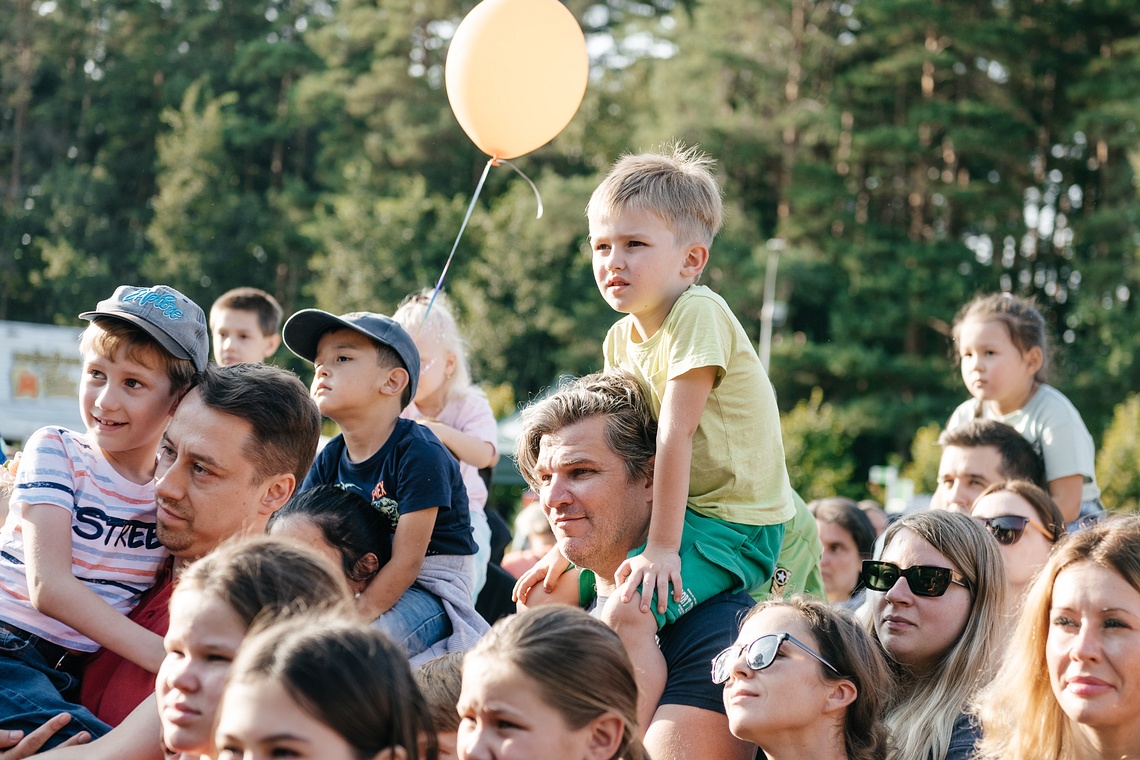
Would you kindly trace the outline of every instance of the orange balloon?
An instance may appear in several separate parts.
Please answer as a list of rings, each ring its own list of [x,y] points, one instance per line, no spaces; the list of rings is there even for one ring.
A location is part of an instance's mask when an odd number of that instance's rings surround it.
[[[460,125],[480,150],[494,158],[509,159],[528,153],[553,139],[572,120],[585,92],[589,65],[584,34],[570,11],[557,0],[483,0],[462,20],[451,41],[445,64],[445,84],[451,107]]]

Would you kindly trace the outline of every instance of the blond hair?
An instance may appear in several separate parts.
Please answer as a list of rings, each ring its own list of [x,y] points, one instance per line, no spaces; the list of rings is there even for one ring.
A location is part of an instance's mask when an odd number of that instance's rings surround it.
[[[709,247],[723,224],[723,203],[720,188],[713,174],[715,161],[696,146],[686,147],[681,141],[662,146],[661,152],[621,156],[594,192],[586,208],[587,217],[593,219],[605,218],[632,209],[651,212],[660,217],[673,234],[685,243],[698,242]]]
[[[454,374],[445,378],[443,386],[446,399],[471,393],[483,395],[481,390],[472,384],[466,342],[460,330],[449,300],[443,292],[438,292],[432,305],[433,288],[425,288],[422,292],[408,296],[400,305],[391,318],[398,323],[414,338],[421,334],[434,335],[444,350],[455,357]]]
[[[1140,592],[1140,515],[1114,517],[1070,535],[1060,543],[1030,588],[1000,670],[990,686],[979,697],[977,711],[984,732],[978,756],[987,760],[1058,760],[1075,757],[1074,724],[1062,710],[1053,692],[1045,654],[1050,622],[1050,611],[1055,580],[1062,571],[1077,564],[1090,563],[1118,574]]]
[[[465,652],[450,652],[418,666],[412,675],[423,696],[437,733],[454,733],[458,731],[460,721],[457,708],[462,686],[462,669]]]
[[[980,523],[965,515],[941,510],[932,510],[905,516],[891,525],[884,535],[884,552],[903,529],[909,530],[946,557],[963,576],[971,593],[971,602],[963,632],[928,673],[916,674],[900,663],[890,660],[899,682],[886,714],[886,723],[893,733],[898,757],[904,760],[943,759],[946,755],[955,723],[967,708],[978,689],[988,684],[1005,642],[1005,620],[1007,585],[1005,569],[996,541]],[[878,641],[878,636],[872,621],[869,632]]]

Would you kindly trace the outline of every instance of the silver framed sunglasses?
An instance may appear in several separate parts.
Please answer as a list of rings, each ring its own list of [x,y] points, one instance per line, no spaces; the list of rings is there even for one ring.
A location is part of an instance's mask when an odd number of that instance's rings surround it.
[[[841,678],[846,677],[834,666],[818,653],[788,633],[765,634],[746,645],[733,645],[720,652],[712,661],[711,670],[712,681],[719,685],[728,681],[739,652],[743,651],[747,666],[755,671],[763,670],[773,663],[781,646],[785,641],[789,641],[814,658]]]

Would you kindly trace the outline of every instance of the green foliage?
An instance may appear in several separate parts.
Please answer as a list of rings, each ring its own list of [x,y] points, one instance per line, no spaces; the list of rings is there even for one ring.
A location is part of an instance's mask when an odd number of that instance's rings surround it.
[[[932,493],[936,489],[941,456],[941,448],[938,444],[938,439],[942,429],[939,423],[933,422],[918,429],[911,444],[910,451],[910,460],[902,470],[901,477],[911,479],[915,484],[915,493]]]
[[[822,389],[814,388],[809,399],[799,401],[793,409],[782,417],[785,452],[791,484],[806,501],[837,495],[858,499],[866,496],[864,489],[852,481],[855,469],[855,462],[851,452],[856,432],[851,429],[843,414],[830,404],[824,402]]]
[[[1097,482],[1101,490],[1102,500],[1109,509],[1139,511],[1140,507],[1140,442],[1140,395],[1133,393],[1115,407],[1111,423],[1105,433],[1103,445],[1098,454],[1096,464]]]

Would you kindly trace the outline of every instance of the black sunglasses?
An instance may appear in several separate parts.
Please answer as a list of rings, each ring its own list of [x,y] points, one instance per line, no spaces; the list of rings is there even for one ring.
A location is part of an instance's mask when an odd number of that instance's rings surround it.
[[[991,533],[999,544],[1006,546],[1014,545],[1021,539],[1027,525],[1031,525],[1052,543],[1056,537],[1042,527],[1028,518],[1016,515],[1002,515],[988,518],[978,518]]]
[[[891,562],[864,560],[859,578],[860,582],[869,589],[883,592],[891,590],[900,578],[905,578],[912,593],[918,596],[929,597],[938,597],[943,595],[952,582],[973,591],[971,585],[959,574],[949,568],[925,565],[917,565],[906,568],[902,568]]]
[[[838,670],[819,654],[786,632],[761,636],[747,645],[733,645],[720,652],[712,661],[711,676],[714,684],[722,684],[728,681],[739,652],[744,651],[746,665],[754,671],[764,670],[773,663],[781,645],[786,641],[790,641],[835,673],[839,678],[845,678]]]

